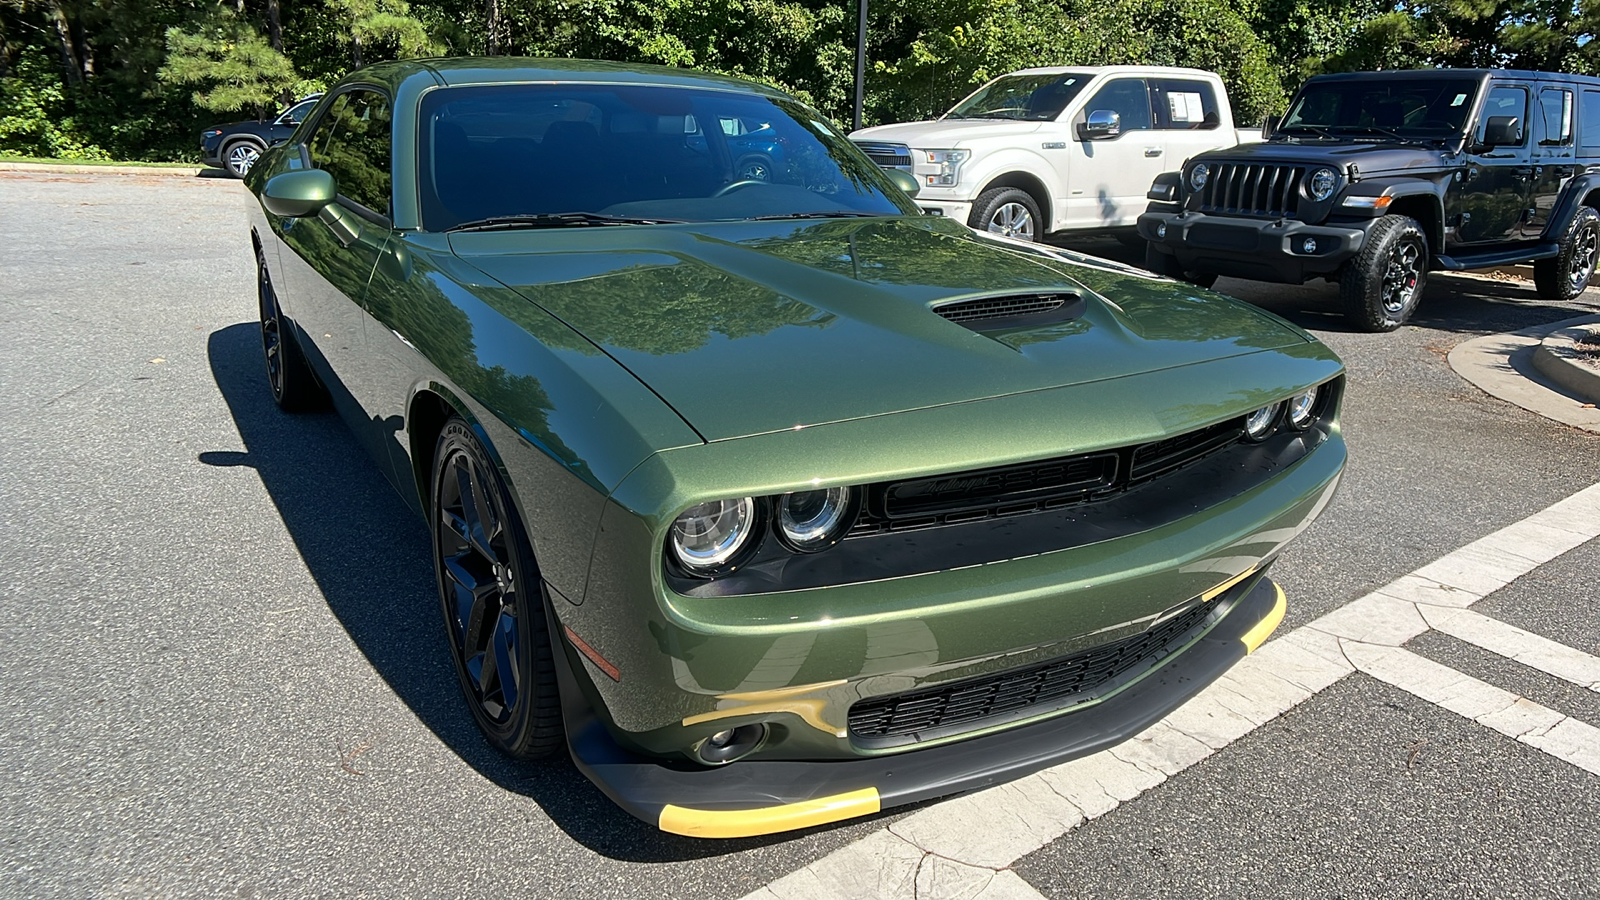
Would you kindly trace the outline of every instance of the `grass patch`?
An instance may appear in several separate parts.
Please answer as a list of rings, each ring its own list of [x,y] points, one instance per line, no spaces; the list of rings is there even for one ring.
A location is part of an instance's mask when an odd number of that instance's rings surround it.
[[[141,161],[43,158],[10,153],[0,152],[0,162],[13,162],[70,165],[99,166],[131,166],[173,168],[200,168],[200,163],[170,162],[155,162]]]

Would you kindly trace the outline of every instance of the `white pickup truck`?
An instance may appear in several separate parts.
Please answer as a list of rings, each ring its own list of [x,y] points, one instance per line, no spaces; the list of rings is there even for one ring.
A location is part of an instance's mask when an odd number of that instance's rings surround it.
[[[1157,174],[1179,170],[1186,159],[1198,153],[1260,139],[1259,130],[1236,130],[1224,87],[1217,74],[1196,69],[1150,66],[1032,68],[1004,75],[982,86],[937,120],[879,126],[853,132],[850,138],[881,166],[910,173],[921,187],[916,202],[929,213],[960,219],[973,227],[1031,240],[1052,232],[1106,230],[1132,239],[1137,218],[1147,208],[1146,194]]]

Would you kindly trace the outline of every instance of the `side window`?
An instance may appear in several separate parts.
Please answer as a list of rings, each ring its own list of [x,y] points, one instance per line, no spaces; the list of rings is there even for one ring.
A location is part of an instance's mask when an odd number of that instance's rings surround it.
[[[1570,145],[1572,141],[1573,125],[1573,96],[1570,90],[1546,88],[1540,91],[1539,97],[1543,121],[1542,146]]]
[[[1517,147],[1527,143],[1528,126],[1527,108],[1528,104],[1528,93],[1523,87],[1495,87],[1491,90],[1481,113],[1477,133],[1479,140],[1483,138],[1488,120],[1493,117],[1509,116],[1517,118],[1520,137]]]
[[[1582,94],[1580,114],[1581,135],[1580,144],[1585,155],[1600,155],[1600,91],[1584,90]]]
[[[1157,128],[1172,130],[1211,129],[1220,126],[1220,115],[1212,85],[1203,81],[1172,79],[1163,79],[1157,82],[1156,116]]]
[[[291,106],[281,117],[283,124],[290,125],[297,125],[307,117],[316,106],[317,100],[308,100]]]
[[[1084,107],[1084,111],[1109,110],[1119,114],[1122,131],[1147,130],[1153,127],[1149,92],[1144,79],[1118,79],[1102,87]]]
[[[388,98],[374,91],[357,89],[339,96],[317,126],[317,130],[307,143],[313,165],[332,174],[343,197],[382,215],[390,213],[391,174],[391,132]]]

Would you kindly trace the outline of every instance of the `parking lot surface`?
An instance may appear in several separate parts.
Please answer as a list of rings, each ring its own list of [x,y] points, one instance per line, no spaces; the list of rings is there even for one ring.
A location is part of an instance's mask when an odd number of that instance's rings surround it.
[[[243,187],[225,179],[0,174],[0,641],[0,897],[510,896],[535,897],[950,896],[1594,896],[1600,873],[1600,776],[1581,740],[1600,720],[1600,677],[1582,681],[1600,650],[1600,542],[1587,529],[1585,489],[1600,479],[1600,439],[1487,396],[1452,372],[1444,357],[1457,342],[1597,311],[1594,289],[1570,304],[1547,304],[1516,280],[1435,276],[1413,326],[1383,336],[1346,331],[1332,285],[1272,286],[1224,279],[1217,286],[1308,327],[1340,353],[1351,371],[1344,420],[1352,461],[1334,504],[1274,567],[1291,612],[1251,678],[1274,678],[1299,641],[1325,634],[1362,664],[1273,700],[1294,702],[1198,749],[1165,731],[1143,768],[1111,757],[1094,773],[1145,772],[1106,805],[1047,798],[1063,828],[967,846],[976,863],[926,851],[953,830],[983,833],[1006,798],[992,791],[799,834],[709,843],[662,834],[620,812],[566,762],[528,766],[506,762],[483,745],[458,695],[433,596],[427,536],[332,414],[286,417],[273,406],[262,376]],[[1466,605],[1411,604],[1423,627],[1410,634],[1382,601],[1402,580],[1444,557],[1476,593]],[[1539,560],[1528,534],[1571,545]]]

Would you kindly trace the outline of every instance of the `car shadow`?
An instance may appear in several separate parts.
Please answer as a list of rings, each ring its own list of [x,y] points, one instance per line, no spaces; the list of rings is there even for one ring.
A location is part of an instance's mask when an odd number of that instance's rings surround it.
[[[285,414],[274,405],[261,368],[259,327],[245,322],[211,333],[207,352],[213,375],[246,450],[200,452],[199,461],[212,466],[247,466],[256,470],[326,603],[372,666],[425,726],[475,771],[504,789],[530,797],[573,840],[604,856],[630,862],[667,862],[719,856],[801,837],[819,828],[764,838],[706,841],[664,833],[622,812],[563,756],[548,762],[522,763],[504,757],[484,742],[461,696],[440,622],[427,528],[388,483],[335,412]]]

